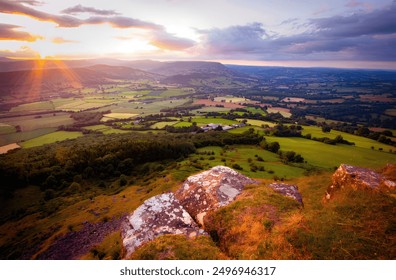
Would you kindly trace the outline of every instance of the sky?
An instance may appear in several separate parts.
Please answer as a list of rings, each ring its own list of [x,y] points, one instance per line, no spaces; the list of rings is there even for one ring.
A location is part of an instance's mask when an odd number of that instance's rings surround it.
[[[246,65],[308,66],[396,69],[396,0],[228,0],[27,0],[0,0],[0,57],[17,58],[51,58],[60,59],[113,58],[129,60],[151,59],[164,61],[171,60],[203,60]]]

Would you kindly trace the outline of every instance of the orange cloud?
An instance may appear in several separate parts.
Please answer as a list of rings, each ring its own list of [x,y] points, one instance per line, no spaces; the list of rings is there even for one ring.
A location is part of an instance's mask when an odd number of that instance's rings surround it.
[[[4,24],[0,23],[0,40],[9,40],[24,41],[33,42],[37,40],[40,40],[45,39],[41,36],[35,35],[29,34],[31,33],[15,30],[21,27],[20,26],[8,24]]]
[[[0,50],[0,57],[5,57],[9,58],[22,59],[22,58],[27,59],[36,59],[40,58],[40,54],[36,51],[27,46],[22,46],[22,47],[15,51],[7,50]]]
[[[79,41],[72,40],[68,40],[60,37],[57,37],[52,39],[52,43],[57,44],[72,43],[78,43]]]

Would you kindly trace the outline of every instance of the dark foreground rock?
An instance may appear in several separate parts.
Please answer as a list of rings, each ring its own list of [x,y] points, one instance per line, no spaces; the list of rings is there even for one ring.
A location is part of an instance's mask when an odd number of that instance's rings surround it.
[[[288,197],[290,197],[294,199],[302,205],[303,205],[303,202],[302,197],[298,190],[298,188],[296,185],[292,185],[283,183],[273,183],[268,186],[276,191],[276,192]]]
[[[187,179],[184,183],[181,188],[176,191],[175,195],[186,210],[199,224],[203,225],[203,219],[208,211],[215,210],[223,206],[227,205],[235,199],[237,195],[241,193],[245,185],[258,183],[228,167],[222,166],[216,166],[211,169],[189,177]]]
[[[364,189],[375,190],[377,191],[385,189],[394,189],[396,186],[395,182],[388,179],[382,175],[370,169],[343,164],[341,164],[332,177],[332,185],[328,189],[326,193],[326,199],[330,199],[335,191],[346,187],[350,187],[355,190]]]
[[[129,216],[127,216],[125,221],[121,227],[121,234],[124,247],[123,258],[128,258],[136,249],[138,247],[162,235],[171,234],[184,235],[191,238],[201,235],[206,235],[205,230],[200,229],[191,217],[181,205],[172,192],[159,195],[155,196],[147,200]]]
[[[118,230],[124,217],[116,219],[113,219],[107,222],[94,223],[85,222],[82,230],[78,231],[73,231],[61,236],[44,252],[38,255],[36,259],[45,260],[68,260],[79,259],[83,255],[89,252],[92,247],[102,242],[106,236],[113,232]]]

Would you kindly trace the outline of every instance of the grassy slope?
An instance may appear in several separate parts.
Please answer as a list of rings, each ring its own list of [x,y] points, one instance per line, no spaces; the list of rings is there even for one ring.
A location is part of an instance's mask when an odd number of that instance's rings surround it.
[[[325,168],[331,168],[338,167],[340,163],[344,163],[367,167],[377,167],[385,165],[387,163],[391,163],[396,161],[396,155],[391,153],[378,151],[356,146],[342,145],[330,145],[314,141],[301,138],[266,137],[267,141],[271,142],[275,141],[280,142],[281,150],[288,151],[295,151],[301,154],[307,162],[313,165]]]

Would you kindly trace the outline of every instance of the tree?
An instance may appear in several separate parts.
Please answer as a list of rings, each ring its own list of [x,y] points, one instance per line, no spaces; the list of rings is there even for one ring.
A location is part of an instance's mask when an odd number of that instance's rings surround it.
[[[280,144],[277,142],[271,142],[270,144],[269,142],[268,149],[271,152],[276,153],[278,152],[280,148]]]
[[[120,177],[119,183],[121,187],[126,185],[127,184],[127,180],[125,175],[123,174],[121,174]]]
[[[327,133],[329,133],[331,131],[331,127],[327,125],[323,125],[322,128],[322,132]]]

